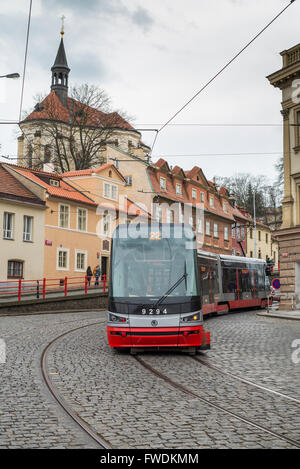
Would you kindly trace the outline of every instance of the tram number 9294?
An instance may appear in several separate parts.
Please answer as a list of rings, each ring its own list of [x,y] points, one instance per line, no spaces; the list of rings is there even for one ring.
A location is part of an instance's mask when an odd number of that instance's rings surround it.
[[[167,314],[167,310],[166,308],[162,310],[160,309],[155,309],[151,308],[149,309],[143,308],[141,311],[142,315],[156,315]]]

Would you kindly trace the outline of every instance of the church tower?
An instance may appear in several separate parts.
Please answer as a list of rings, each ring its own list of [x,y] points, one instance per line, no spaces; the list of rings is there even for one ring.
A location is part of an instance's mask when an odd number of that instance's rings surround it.
[[[64,31],[64,26],[63,22],[64,18],[63,16],[62,19],[61,40],[59,47],[56,58],[54,64],[51,69],[52,75],[52,80],[51,89],[55,92],[63,106],[67,107],[68,89],[68,77],[70,70],[68,66],[64,45],[63,39]]]

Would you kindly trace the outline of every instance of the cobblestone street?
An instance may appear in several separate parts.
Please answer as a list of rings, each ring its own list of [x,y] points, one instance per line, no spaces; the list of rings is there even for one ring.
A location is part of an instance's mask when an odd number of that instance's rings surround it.
[[[300,422],[299,403],[294,400],[300,399],[299,380],[300,365],[294,364],[291,357],[293,340],[300,338],[300,322],[271,318],[259,317],[252,311],[211,318],[204,323],[212,336],[212,349],[195,358],[177,353],[145,353],[140,355],[142,360],[156,370],[194,393],[190,396],[154,375],[129,355],[112,351],[106,342],[105,312],[75,313],[1,318],[0,339],[5,339],[7,360],[5,364],[0,364],[1,381],[0,448],[97,448],[96,444],[63,410],[48,391],[41,372],[41,356],[46,346],[57,337],[81,326],[91,326],[75,330],[59,338],[51,347],[47,356],[47,366],[52,383],[73,411],[114,448],[292,448],[300,444]],[[235,375],[267,389],[259,388],[237,380]],[[220,372],[229,371],[234,377]],[[217,368],[208,368],[206,364]]]

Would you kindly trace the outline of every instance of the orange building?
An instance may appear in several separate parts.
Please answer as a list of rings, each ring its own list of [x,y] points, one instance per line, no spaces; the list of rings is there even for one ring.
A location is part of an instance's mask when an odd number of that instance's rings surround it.
[[[228,193],[221,188],[219,192],[214,183],[207,180],[202,170],[196,166],[191,171],[185,171],[178,166],[170,168],[167,162],[161,158],[147,169],[154,196],[155,211],[154,215],[157,220],[169,222],[181,222],[183,221],[192,225],[197,235],[198,248],[206,251],[227,254],[232,254],[232,245],[231,228],[235,221],[233,214],[233,209]]]
[[[126,222],[138,216],[148,218],[150,215],[143,211],[123,195],[121,189],[125,187],[126,181],[119,171],[111,164],[107,164],[95,169],[70,172],[63,175],[12,165],[5,165],[15,177],[26,187],[39,197],[46,202],[44,237],[44,278],[84,277],[88,266],[93,268],[100,263],[102,274],[107,274],[109,269],[110,243],[111,234],[116,224]]]

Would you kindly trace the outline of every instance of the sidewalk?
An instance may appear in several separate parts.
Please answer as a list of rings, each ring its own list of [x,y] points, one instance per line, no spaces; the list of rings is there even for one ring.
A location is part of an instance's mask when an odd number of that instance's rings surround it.
[[[270,309],[269,313],[266,311],[257,312],[256,315],[259,316],[269,317],[276,318],[287,319],[296,320],[300,320],[300,310],[287,311],[283,310],[274,310]]]

